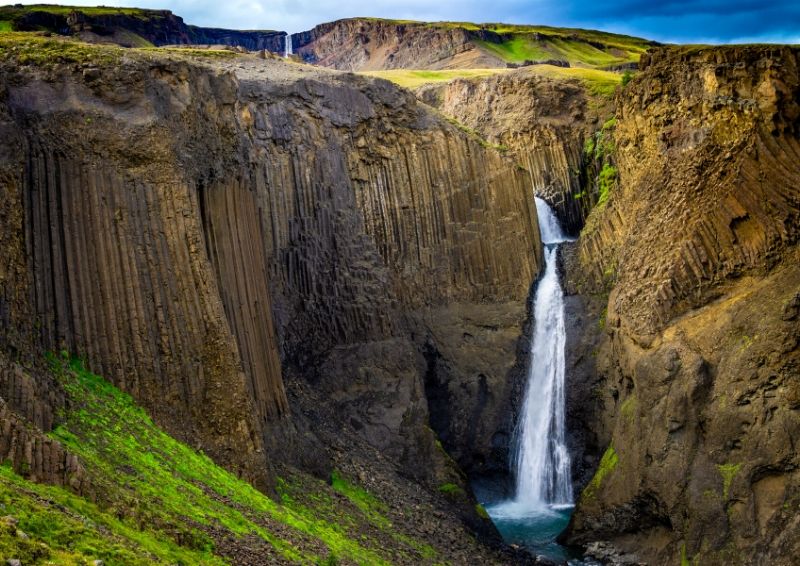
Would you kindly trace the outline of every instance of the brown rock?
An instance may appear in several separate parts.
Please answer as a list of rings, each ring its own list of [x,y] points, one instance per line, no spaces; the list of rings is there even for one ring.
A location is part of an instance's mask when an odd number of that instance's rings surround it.
[[[598,392],[609,411],[592,423],[616,457],[594,489],[582,495],[566,540],[584,543],[602,538],[650,563],[674,563],[682,557],[705,564],[744,563],[792,564],[800,551],[800,534],[794,509],[800,496],[797,455],[793,447],[800,432],[795,386],[800,370],[799,331],[793,307],[800,284],[798,241],[800,234],[800,167],[798,50],[788,46],[685,48],[656,50],[643,59],[644,72],[632,81],[619,100],[616,155],[621,183],[580,240],[581,268],[599,288],[612,272],[613,289],[608,300],[607,338],[597,357],[602,386]]]

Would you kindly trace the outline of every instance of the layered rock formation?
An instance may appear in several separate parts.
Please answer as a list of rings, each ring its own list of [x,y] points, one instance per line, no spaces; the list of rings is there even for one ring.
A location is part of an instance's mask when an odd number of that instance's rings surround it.
[[[573,64],[586,67],[611,66],[634,63],[652,42],[632,37],[574,29],[502,24],[473,24],[461,22],[423,22],[369,18],[351,18],[320,24],[311,30],[291,35],[294,51],[307,62],[342,70],[357,71],[388,69],[449,69],[514,67],[539,63],[549,63],[567,67]]]
[[[427,355],[446,346],[436,333],[437,324],[456,324],[460,316],[498,336],[494,343],[513,353],[523,323],[529,286],[538,273],[540,247],[535,212],[523,175],[496,151],[487,150],[389,83],[246,57],[192,63],[182,56],[118,51],[113,57],[45,68],[21,68],[10,58],[2,67],[2,240],[7,250],[1,280],[2,345],[9,358],[44,375],[36,365],[43,352],[64,350],[86,357],[88,366],[130,393],[172,434],[208,452],[217,462],[265,484],[269,459],[324,463],[326,456],[310,452],[314,427],[332,426],[364,437],[411,476],[431,485],[462,480],[439,448],[428,424]],[[311,384],[311,395],[340,420],[333,423],[316,422],[314,414],[296,415],[292,423],[281,373]],[[510,394],[499,394],[464,408],[475,419],[498,420],[509,413]],[[457,378],[503,382],[513,361],[497,367],[460,367]],[[458,335],[478,359],[488,346]],[[492,427],[487,425],[479,451],[491,451]],[[38,398],[58,388],[43,381],[37,388]],[[458,447],[473,439],[465,433],[450,440]],[[435,313],[450,312],[447,322]]]
[[[267,30],[246,31],[199,27],[185,24],[182,18],[167,10],[120,9],[110,8],[69,8],[58,6],[17,6],[0,7],[0,18],[9,21],[15,31],[36,31],[45,30],[64,35],[72,35],[89,42],[114,43],[127,47],[141,47],[149,43],[156,46],[169,45],[223,45],[239,47],[252,51],[265,50],[277,53],[284,53],[286,33]]]
[[[641,60],[644,72],[631,83],[620,98],[615,139],[621,182],[606,206],[597,209],[581,239],[577,279],[583,279],[583,291],[603,289],[605,279],[613,284],[607,305],[606,338],[597,355],[599,382],[587,414],[600,415],[592,425],[608,447],[592,482],[583,492],[567,537],[572,543],[604,539],[650,563],[793,563],[800,549],[797,508],[800,497],[797,455],[793,448],[800,433],[797,386],[800,369],[800,277],[798,243],[800,233],[800,87],[797,48],[764,46],[657,50]]]
[[[442,29],[415,22],[402,23],[386,20],[363,18],[355,18],[321,24],[311,30],[292,35],[294,52],[308,62],[323,66],[349,71],[406,68],[478,68],[505,67],[505,63],[498,57],[478,50],[473,41],[479,36],[465,29],[457,27]]]

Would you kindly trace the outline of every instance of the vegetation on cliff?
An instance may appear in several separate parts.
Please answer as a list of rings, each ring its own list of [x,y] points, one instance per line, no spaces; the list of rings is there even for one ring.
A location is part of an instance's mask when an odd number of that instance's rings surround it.
[[[424,85],[445,83],[457,79],[479,79],[489,77],[493,75],[509,73],[512,69],[500,68],[488,68],[484,69],[461,69],[427,70],[397,69],[362,72],[366,75],[385,79],[405,88],[415,89]],[[593,95],[611,98],[621,82],[623,76],[618,73],[596,69],[566,67],[545,64],[530,66],[516,73],[524,73],[561,80],[578,79]]]
[[[283,53],[286,33],[269,30],[255,31],[228,30],[213,28],[204,28],[185,24],[182,19],[168,10],[160,10],[99,6],[94,7],[51,5],[46,4],[30,5],[17,4],[0,7],[0,32],[15,31],[41,32],[65,36],[73,36],[92,43],[116,44],[126,47],[145,47],[157,45],[191,44],[219,44],[241,47],[250,50],[266,50]]]
[[[64,355],[49,359],[54,373],[69,395],[69,407],[52,436],[81,458],[91,479],[93,501],[79,496],[64,488],[37,484],[20,477],[8,466],[0,467],[0,502],[5,518],[0,525],[0,555],[31,564],[53,561],[65,564],[81,564],[92,558],[112,563],[141,564],[153,563],[220,564],[252,560],[247,553],[258,553],[280,562],[315,563],[340,559],[360,564],[380,564],[398,561],[431,560],[437,555],[431,547],[397,531],[385,513],[387,508],[377,497],[335,472],[331,486],[298,473],[278,480],[279,501],[275,501],[213,463],[209,458],[167,435],[129,397],[101,378],[86,370],[81,360]],[[384,531],[380,541],[372,537]]]
[[[33,32],[13,32],[0,35],[0,61],[7,60],[22,65],[29,65],[45,68],[64,63],[75,63],[84,65],[108,66],[118,64],[123,57],[139,57],[160,54],[183,57],[215,58],[215,59],[236,57],[237,53],[229,50],[182,47],[159,47],[145,46],[133,49],[127,49],[114,45],[94,45],[70,37],[48,36]]]
[[[557,61],[570,66],[596,69],[615,68],[636,63],[641,55],[655,43],[640,38],[597,31],[532,25],[517,25],[497,23],[441,22],[424,22],[370,18],[351,18],[324,24],[294,37],[295,46],[304,58],[337,68],[359,69],[418,68],[475,68],[475,62],[489,63],[490,68],[538,62]],[[358,47],[360,53],[373,49],[375,43],[391,43],[399,49],[392,49],[392,58],[383,62],[384,53],[379,48],[366,60],[352,57],[349,48]],[[417,39],[424,37],[429,49],[420,56],[404,57],[416,49]],[[331,31],[349,29],[345,34],[333,33],[330,40],[324,36]],[[348,37],[346,44],[340,45],[338,54],[333,45],[342,41],[342,37]],[[453,43],[463,42],[459,49],[453,50]],[[362,43],[358,37],[368,39]]]

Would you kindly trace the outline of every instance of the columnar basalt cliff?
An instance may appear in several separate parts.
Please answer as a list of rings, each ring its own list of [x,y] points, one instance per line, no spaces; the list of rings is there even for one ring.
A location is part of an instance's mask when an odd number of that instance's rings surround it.
[[[270,460],[324,466],[325,454],[309,455],[306,434],[291,431],[331,425],[362,436],[413,477],[431,486],[463,480],[438,447],[428,423],[427,356],[453,345],[436,332],[446,311],[451,325],[462,319],[497,335],[496,341],[469,346],[479,352],[498,345],[513,353],[525,318],[525,301],[541,262],[536,215],[523,174],[498,152],[483,147],[389,83],[244,56],[201,62],[182,56],[116,51],[111,58],[47,67],[21,67],[11,58],[3,66],[2,116],[3,240],[9,250],[0,281],[4,353],[17,372],[35,366],[45,351],[67,351],[85,357],[90,367],[133,395],[172,434],[208,452],[218,462],[266,485]],[[460,411],[487,422],[474,452],[489,454],[497,427],[509,427],[511,389],[486,400],[465,399]],[[340,422],[315,424],[313,415],[290,415],[281,371],[313,385],[313,395]],[[512,360],[456,378],[504,383],[513,364]],[[58,388],[42,382],[32,397],[37,402]],[[458,447],[475,440],[466,434],[449,440]]]
[[[800,373],[800,261],[800,120],[798,67],[800,54],[796,48],[760,46],[657,50],[641,60],[644,70],[620,96],[615,141],[621,183],[605,206],[598,207],[581,239],[576,280],[583,279],[583,291],[614,283],[608,300],[606,338],[598,353],[599,386],[589,414],[600,416],[593,425],[608,447],[595,476],[582,495],[567,537],[572,543],[604,539],[650,563],[676,563],[681,560],[706,564],[754,563],[792,564],[800,551],[798,459],[793,448],[800,434],[797,377]]]
[[[421,87],[417,92],[420,99],[485,137],[488,141],[505,149],[527,172],[532,190],[554,208],[564,228],[576,236],[597,199],[596,187],[587,183],[586,172],[591,160],[584,155],[585,140],[593,135],[613,112],[613,101],[607,97],[593,94],[579,79],[563,80],[547,78],[520,70],[482,79],[457,79],[448,83]]]

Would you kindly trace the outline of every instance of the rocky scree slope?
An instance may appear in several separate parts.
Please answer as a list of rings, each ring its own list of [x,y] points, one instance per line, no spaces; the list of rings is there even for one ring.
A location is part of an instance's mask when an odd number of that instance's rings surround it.
[[[650,563],[794,563],[800,546],[798,460],[794,447],[800,434],[798,387],[800,371],[800,252],[797,245],[800,234],[800,51],[789,46],[691,47],[657,50],[642,58],[642,71],[619,96],[615,140],[620,182],[605,205],[596,208],[582,234],[568,279],[587,296],[609,290],[604,340],[597,353],[597,394],[584,408],[606,449],[596,474],[582,494],[565,540],[575,544],[604,539]]]
[[[246,31],[199,27],[185,24],[182,18],[167,10],[150,10],[134,8],[94,7],[76,7],[53,5],[16,5],[0,7],[0,23],[4,23],[13,31],[47,31],[56,34],[76,37],[84,41],[95,43],[112,43],[127,47],[136,47],[174,45],[225,45],[253,51],[265,50],[277,53],[284,53],[286,33],[268,30]]]
[[[516,350],[526,315],[525,301],[540,264],[537,219],[522,173],[496,151],[485,148],[387,82],[229,53],[186,54],[89,46],[68,41],[17,35],[2,42],[2,210],[0,292],[3,364],[2,396],[9,409],[4,425],[20,430],[33,423],[46,434],[64,405],[63,393],[42,365],[45,351],[66,351],[85,357],[87,365],[133,396],[167,432],[210,455],[218,463],[267,489],[275,482],[270,466],[289,464],[326,476],[338,455],[321,441],[337,434],[381,452],[396,483],[414,479],[436,493],[444,485],[465,519],[491,532],[486,521],[479,520],[459,470],[442,450],[429,426],[430,403],[449,402],[450,387],[476,391],[449,409],[464,426],[448,441],[466,447],[475,465],[506,465]],[[25,449],[7,452],[19,473],[37,469],[35,478],[70,484],[81,479],[79,460],[29,428]]]
[[[357,71],[388,69],[446,69],[491,68],[546,62],[567,66],[573,65],[596,68],[634,67],[639,56],[655,43],[642,39],[601,32],[540,26],[521,26],[505,24],[475,24],[459,22],[422,22],[368,18],[352,18],[321,24],[311,30],[292,35],[294,52],[307,62],[342,70]]]

